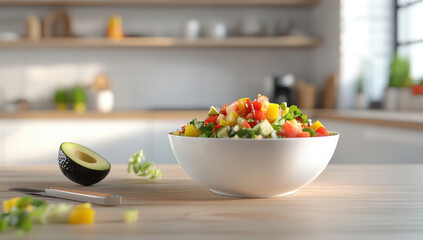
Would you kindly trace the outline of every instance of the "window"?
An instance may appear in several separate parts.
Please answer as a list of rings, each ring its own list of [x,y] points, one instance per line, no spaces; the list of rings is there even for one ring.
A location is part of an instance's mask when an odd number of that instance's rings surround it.
[[[411,73],[412,78],[416,80],[421,80],[423,77],[423,29],[422,25],[423,21],[423,0],[396,0],[396,30],[395,43],[396,52],[401,56],[407,57],[410,61]]]

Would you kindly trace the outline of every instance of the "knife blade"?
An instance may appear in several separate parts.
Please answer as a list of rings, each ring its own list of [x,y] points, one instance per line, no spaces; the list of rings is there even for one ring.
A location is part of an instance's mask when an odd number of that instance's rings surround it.
[[[24,188],[12,188],[8,190],[13,191],[22,192],[31,195],[37,195],[41,196],[58,198],[77,201],[82,202],[88,202],[96,204],[111,206],[116,206],[121,204],[122,200],[122,195],[116,195],[96,192],[77,190],[70,189],[57,187],[49,187],[44,190],[40,190]]]

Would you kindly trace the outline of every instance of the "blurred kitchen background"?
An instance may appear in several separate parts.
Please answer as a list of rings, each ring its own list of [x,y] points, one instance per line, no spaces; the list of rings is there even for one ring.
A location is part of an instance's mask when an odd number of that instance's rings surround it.
[[[296,104],[315,119],[321,120],[327,128],[341,132],[340,141],[332,163],[421,163],[423,150],[423,30],[420,25],[423,21],[423,0],[155,0],[0,0],[0,164],[56,164],[60,142],[71,141],[88,146],[113,163],[126,163],[133,153],[143,148],[148,160],[157,163],[175,163],[167,137],[168,132],[175,130],[194,117],[204,118],[210,105],[220,106],[242,97],[254,98],[260,93],[267,95],[275,102],[288,101],[288,105]]]

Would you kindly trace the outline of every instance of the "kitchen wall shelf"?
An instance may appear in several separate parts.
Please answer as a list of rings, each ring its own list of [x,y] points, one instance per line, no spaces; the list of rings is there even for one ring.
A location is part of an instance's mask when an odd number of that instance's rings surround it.
[[[322,40],[314,37],[298,36],[287,36],[283,37],[232,37],[220,40],[207,38],[204,38],[196,40],[189,40],[182,38],[148,37],[139,37],[127,38],[120,40],[113,40],[105,38],[57,38],[45,39],[37,41],[24,40],[10,41],[0,41],[0,47],[314,47],[321,44]]]
[[[293,7],[314,7],[318,2],[318,0],[0,0],[0,5],[9,5],[13,6],[26,5],[47,5],[64,6],[68,5],[99,6],[103,5],[120,6],[196,6],[223,6],[221,7],[230,6],[270,6]]]

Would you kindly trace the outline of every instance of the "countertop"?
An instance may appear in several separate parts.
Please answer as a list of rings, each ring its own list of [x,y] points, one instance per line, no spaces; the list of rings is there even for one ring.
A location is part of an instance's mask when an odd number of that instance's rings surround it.
[[[145,110],[141,111],[116,111],[109,113],[102,113],[94,111],[89,111],[82,114],[77,114],[72,111],[35,111],[13,112],[0,112],[0,119],[39,119],[51,120],[70,119],[74,120],[81,119],[106,119],[117,120],[121,119],[162,120],[184,120],[188,121],[194,118],[205,119],[207,115],[207,110]],[[339,121],[370,125],[391,127],[423,131],[423,112],[390,111],[378,110],[353,110],[321,109],[304,109],[303,113],[314,119],[329,119]]]
[[[8,191],[10,187],[42,188],[54,186],[118,194],[123,195],[123,205],[115,207],[94,206],[96,213],[96,222],[91,225],[76,225],[58,224],[36,225],[25,239],[153,239],[334,239],[421,239],[423,235],[423,165],[330,165],[313,183],[294,194],[285,197],[265,199],[238,199],[217,195],[192,180],[176,165],[158,165],[166,173],[161,181],[146,180],[127,174],[125,165],[113,165],[110,175],[102,182],[94,186],[84,187],[73,183],[64,177],[57,166],[26,166],[1,166],[0,171],[0,200],[21,196],[22,194]],[[140,220],[136,223],[126,224],[121,222],[121,212],[127,208],[138,208]],[[51,203],[66,202],[68,201],[39,197]],[[0,234],[0,239],[12,239],[13,233]]]

